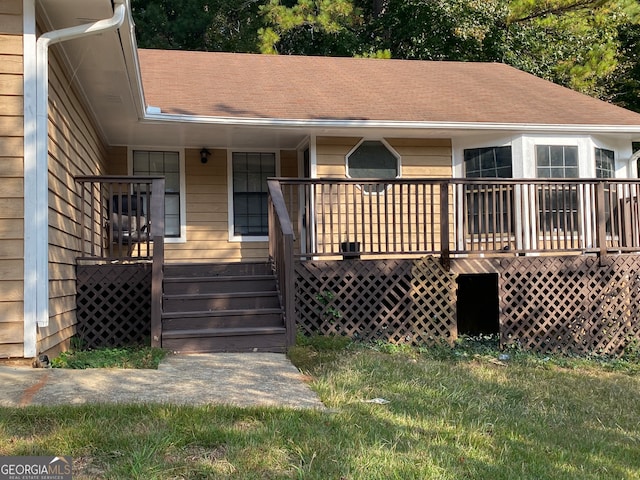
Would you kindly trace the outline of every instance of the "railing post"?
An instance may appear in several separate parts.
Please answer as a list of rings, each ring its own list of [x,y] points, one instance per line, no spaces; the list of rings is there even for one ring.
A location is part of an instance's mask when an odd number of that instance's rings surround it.
[[[153,240],[152,283],[151,288],[151,345],[157,347],[161,347],[162,325],[162,301],[164,258],[165,200],[164,196],[165,188],[165,178],[152,180],[151,191],[150,212],[151,228],[150,235]]]
[[[153,237],[153,245],[154,250],[153,255],[151,289],[151,347],[162,347],[161,339],[162,335],[162,294],[163,274],[164,252],[164,237],[160,235]]]
[[[285,235],[283,239],[284,243],[283,255],[284,259],[284,272],[285,288],[283,293],[285,300],[286,342],[287,347],[295,346],[296,336],[295,305],[295,273],[293,255],[293,235]]]
[[[440,244],[441,254],[440,263],[447,271],[450,270],[450,257],[449,234],[449,182],[442,182],[440,185]]]
[[[604,261],[607,255],[606,226],[605,203],[605,186],[604,182],[598,182],[596,185],[596,209],[597,241],[599,249],[599,260],[600,266],[604,266]]]

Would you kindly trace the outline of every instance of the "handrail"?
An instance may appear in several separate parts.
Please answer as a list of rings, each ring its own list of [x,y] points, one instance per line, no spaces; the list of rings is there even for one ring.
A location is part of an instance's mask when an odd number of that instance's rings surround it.
[[[440,255],[444,264],[452,256],[537,254],[552,251],[557,254],[592,253],[604,258],[610,252],[640,252],[640,179],[553,179],[437,178],[360,179],[330,178],[311,179],[291,178],[274,178],[284,197],[284,205],[300,243],[296,247],[295,255],[299,258],[353,256],[353,252],[344,250],[345,246],[357,249],[356,255],[413,256]]]
[[[438,178],[434,177],[424,178],[394,178],[390,179],[370,178],[334,178],[330,177],[318,178],[278,177],[274,177],[270,179],[276,181],[283,185],[288,184],[296,185],[315,184],[387,184],[391,185],[398,184],[406,184],[417,185],[426,184],[490,184],[496,185],[505,184],[546,184],[550,183],[559,184],[590,184],[594,185],[598,183],[617,183],[640,184],[640,178],[586,178],[582,179],[570,178],[483,178],[479,177],[459,178]]]
[[[79,234],[81,245],[78,261],[103,261],[152,259],[151,243],[154,236],[164,237],[164,177],[154,176],[130,176],[108,175],[106,176],[79,176],[74,179],[80,186],[79,226],[80,230]]]
[[[294,256],[293,250],[294,238],[293,227],[286,206],[284,196],[279,183],[273,180],[268,180],[269,232],[269,253],[274,269],[284,310],[286,333],[286,348],[293,346],[296,338]]]

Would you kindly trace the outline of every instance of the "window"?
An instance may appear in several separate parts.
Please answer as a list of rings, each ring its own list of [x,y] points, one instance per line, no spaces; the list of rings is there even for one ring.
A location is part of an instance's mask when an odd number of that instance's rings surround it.
[[[276,176],[276,158],[275,153],[243,152],[232,152],[233,194],[233,235],[238,236],[252,236],[263,237],[268,235],[268,201],[267,178]]]
[[[153,151],[135,150],[133,153],[133,175],[144,176],[165,176],[165,237],[174,238],[180,237],[181,232],[180,183],[180,157],[179,152],[171,151]]]
[[[347,155],[347,174],[350,178],[387,179],[399,178],[399,155],[391,151],[389,147],[380,141],[362,141],[356,148]],[[373,192],[382,192],[383,186],[367,185],[362,185],[363,191],[370,193]]]
[[[615,169],[614,152],[615,151],[597,148],[595,150],[595,162],[596,178],[614,178]]]
[[[538,178],[579,178],[578,157],[578,146],[536,145],[537,174]]]
[[[466,186],[467,222],[468,231],[471,235],[494,233],[513,233],[513,192],[510,186],[498,193],[489,185],[481,185],[471,184]],[[512,155],[510,145],[500,147],[493,147],[469,149],[464,150],[465,177],[470,178],[512,178]]]
[[[578,197],[576,185],[549,184],[539,186],[538,198],[540,211],[539,218],[541,230],[545,232],[562,231],[576,231],[578,227]],[[578,158],[578,146],[536,145],[537,174],[539,178],[555,178],[562,179],[579,177]]]
[[[613,178],[615,175],[615,168],[614,151],[605,149],[595,148],[595,162],[596,178]],[[612,234],[611,215],[611,194],[615,191],[615,187],[608,185],[605,188],[605,226],[607,234]]]
[[[464,150],[465,177],[469,178],[512,178],[512,155],[510,146],[504,146],[502,147],[494,147],[470,149]]]

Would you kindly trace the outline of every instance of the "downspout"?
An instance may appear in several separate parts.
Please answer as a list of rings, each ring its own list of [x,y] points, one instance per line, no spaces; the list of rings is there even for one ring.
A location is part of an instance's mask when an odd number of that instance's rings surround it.
[[[96,34],[105,31],[119,28],[125,20],[126,0],[114,0],[114,12],[111,18],[97,21],[92,23],[47,32],[40,36],[36,43],[36,135],[35,165],[33,169],[25,169],[25,176],[27,171],[33,171],[31,179],[34,183],[35,197],[35,207],[25,213],[25,225],[33,226],[35,231],[28,234],[29,242],[25,246],[35,257],[35,276],[30,272],[25,272],[25,296],[35,297],[35,312],[25,312],[25,328],[47,327],[49,323],[49,287],[48,256],[49,245],[48,230],[49,226],[48,215],[48,97],[49,90],[48,79],[49,62],[48,55],[49,46],[65,41]],[[36,355],[36,345],[25,345],[25,351]]]

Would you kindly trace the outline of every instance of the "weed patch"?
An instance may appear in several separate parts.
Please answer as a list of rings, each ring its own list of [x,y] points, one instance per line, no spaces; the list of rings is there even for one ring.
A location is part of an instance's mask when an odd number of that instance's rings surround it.
[[[51,360],[51,367],[56,368],[82,369],[91,368],[121,368],[144,369],[157,369],[160,362],[166,355],[166,351],[158,348],[150,347],[123,347],[119,348],[104,348],[89,350],[74,350],[66,352],[62,352],[59,356]]]

